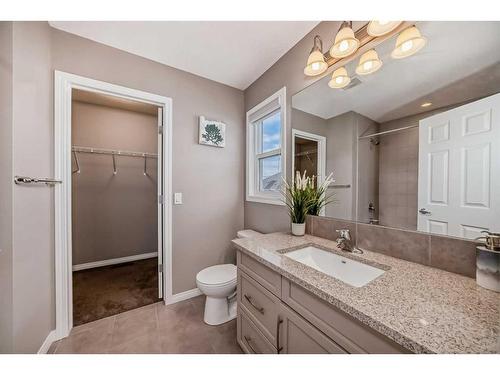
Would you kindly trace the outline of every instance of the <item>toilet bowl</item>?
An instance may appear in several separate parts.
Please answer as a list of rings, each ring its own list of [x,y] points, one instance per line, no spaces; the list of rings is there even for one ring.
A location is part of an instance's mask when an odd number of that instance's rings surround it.
[[[206,295],[204,318],[205,323],[212,325],[218,325],[230,321],[236,317],[236,309],[237,305],[236,300],[237,268],[232,264],[221,264],[205,268],[196,275],[196,283],[201,292]],[[247,238],[259,235],[259,233],[251,230],[244,230],[237,233],[238,238]]]

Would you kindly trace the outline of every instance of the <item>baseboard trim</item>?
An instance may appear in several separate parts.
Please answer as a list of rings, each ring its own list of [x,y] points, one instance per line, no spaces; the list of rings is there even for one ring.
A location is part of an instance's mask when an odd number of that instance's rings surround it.
[[[171,304],[179,302],[202,295],[202,293],[198,288],[194,288],[194,289],[189,290],[173,295],[172,296],[169,301],[165,301],[167,305],[168,304]]]
[[[123,263],[140,260],[152,258],[159,256],[157,252],[149,252],[151,253],[146,253],[130,256],[110,259],[99,261],[86,263],[75,265],[73,265],[72,270],[75,271],[106,266]]]
[[[37,353],[38,354],[47,354],[49,349],[53,342],[57,341],[56,331],[54,330],[50,332],[49,333],[42,344]]]

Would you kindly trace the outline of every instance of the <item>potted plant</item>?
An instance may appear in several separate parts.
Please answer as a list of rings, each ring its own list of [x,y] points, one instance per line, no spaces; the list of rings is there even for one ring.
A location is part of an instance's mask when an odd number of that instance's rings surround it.
[[[327,194],[327,190],[329,185],[334,181],[332,177],[334,173],[330,173],[330,174],[320,185],[316,186],[315,181],[317,182],[316,175],[309,179],[306,189],[310,198],[311,202],[309,209],[307,214],[317,216],[321,213],[322,209],[328,204],[334,202],[334,193]]]
[[[283,178],[283,188],[282,193],[284,202],[288,208],[290,219],[291,217],[292,234],[296,236],[303,236],[305,233],[305,222],[306,216],[313,202],[311,201],[310,194],[307,188],[310,179],[305,174],[301,176],[298,170],[294,180],[291,185]]]
[[[329,203],[333,201],[333,194],[327,195],[328,185],[334,181],[331,173],[320,186],[316,186],[315,181],[315,176],[311,177],[306,177],[306,170],[301,177],[299,170],[297,171],[296,176],[292,184],[283,179],[283,188],[282,192],[285,204],[288,208],[291,220],[292,234],[298,236],[303,236],[305,233],[305,222],[307,214],[318,216],[322,209]]]

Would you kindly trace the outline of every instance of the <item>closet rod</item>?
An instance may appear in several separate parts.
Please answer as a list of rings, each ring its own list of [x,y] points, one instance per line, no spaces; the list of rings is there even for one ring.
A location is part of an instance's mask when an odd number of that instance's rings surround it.
[[[106,155],[125,156],[133,157],[150,158],[156,158],[159,156],[156,154],[131,151],[117,150],[105,149],[89,147],[77,146],[73,146],[72,151],[79,153],[85,153],[102,154]]]
[[[403,127],[395,129],[384,131],[368,135],[362,136],[361,136],[357,139],[361,139],[372,138],[378,136],[401,131],[409,129],[418,127],[420,125],[410,125],[412,126]]]

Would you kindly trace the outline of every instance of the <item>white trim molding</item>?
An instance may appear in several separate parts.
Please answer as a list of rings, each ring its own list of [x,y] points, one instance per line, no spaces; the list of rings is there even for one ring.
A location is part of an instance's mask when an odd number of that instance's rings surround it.
[[[46,338],[37,352],[37,354],[47,354],[49,350],[51,345],[56,341],[58,340],[57,336],[56,335],[56,330],[50,331]]]
[[[163,110],[163,141],[162,150],[157,151],[163,155],[163,191],[158,193],[168,198],[163,201],[163,232],[164,238],[161,253],[163,261],[163,295],[166,304],[172,297],[172,206],[170,197],[172,196],[172,102],[171,98],[59,71],[55,71],[54,84],[54,164],[55,178],[61,180],[62,184],[56,185],[54,189],[55,207],[55,275],[56,297],[56,339],[67,337],[73,325],[72,318],[72,265],[71,180],[71,124],[72,92],[74,88],[156,105]]]
[[[129,256],[109,259],[73,265],[72,270],[77,271],[88,269],[101,267],[118,264],[130,262],[147,259],[154,258],[158,256],[158,252],[151,252],[149,253],[145,253]]]
[[[171,304],[179,302],[202,295],[202,293],[198,288],[196,288],[179,293],[178,293],[172,296],[168,304]]]
[[[259,170],[257,165],[259,158],[280,155],[281,170],[282,176],[286,176],[286,99],[286,87],[284,87],[251,109],[246,114],[246,201],[279,205],[285,205],[281,198],[281,193],[274,191],[259,191],[258,182],[258,176]],[[256,148],[257,142],[259,136],[253,125],[276,111],[280,111],[281,129],[281,144],[280,149],[274,150],[258,155]]]

